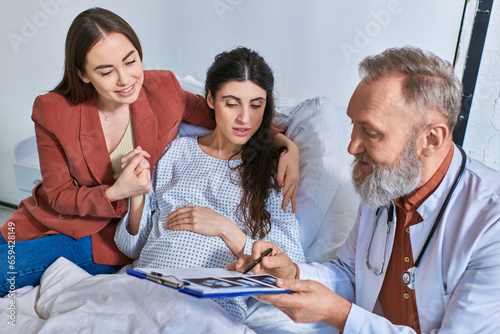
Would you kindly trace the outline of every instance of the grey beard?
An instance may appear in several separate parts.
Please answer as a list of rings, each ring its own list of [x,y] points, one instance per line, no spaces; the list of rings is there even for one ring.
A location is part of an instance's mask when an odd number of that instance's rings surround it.
[[[352,180],[356,191],[363,201],[374,207],[378,207],[386,205],[391,201],[395,199],[412,193],[420,183],[422,172],[421,162],[415,153],[416,138],[411,138],[407,144],[403,155],[394,166],[377,166],[367,155],[361,160],[371,164],[373,172],[369,175],[363,178],[362,171],[357,168],[358,157],[354,160],[352,168]]]

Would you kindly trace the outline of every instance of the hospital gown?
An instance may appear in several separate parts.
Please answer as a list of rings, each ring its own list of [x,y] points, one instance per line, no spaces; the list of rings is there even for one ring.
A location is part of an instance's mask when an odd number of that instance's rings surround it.
[[[115,241],[119,249],[126,255],[137,260],[122,270],[132,267],[171,268],[199,267],[223,268],[237,259],[221,238],[217,236],[209,236],[189,231],[174,231],[165,228],[166,217],[175,210],[187,205],[192,206],[207,207],[231,219],[247,236],[244,254],[251,254],[252,245],[255,240],[251,238],[248,228],[237,218],[236,210],[243,193],[240,183],[239,171],[230,169],[240,164],[242,159],[230,160],[220,160],[208,155],[201,150],[195,136],[177,138],[169,145],[156,165],[152,183],[152,190],[146,197],[138,235],[130,235],[128,231],[128,215],[124,217],[117,227]],[[265,206],[271,217],[271,231],[263,240],[274,242],[296,263],[305,262],[303,250],[299,242],[300,236],[299,224],[289,206],[286,213],[282,212],[281,205],[283,197],[281,192],[271,189]],[[246,315],[246,301],[249,297],[219,298],[214,299],[236,318],[243,319]]]

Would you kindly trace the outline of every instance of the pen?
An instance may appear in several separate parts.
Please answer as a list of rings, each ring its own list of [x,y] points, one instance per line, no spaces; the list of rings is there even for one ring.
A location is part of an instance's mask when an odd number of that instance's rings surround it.
[[[263,258],[271,253],[272,249],[273,248],[269,248],[256,260],[246,269],[243,272],[243,274],[245,274],[247,273],[255,267]]]

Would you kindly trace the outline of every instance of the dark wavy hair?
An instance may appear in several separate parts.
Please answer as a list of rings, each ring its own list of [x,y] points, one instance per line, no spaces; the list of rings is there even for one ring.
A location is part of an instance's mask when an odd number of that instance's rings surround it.
[[[86,74],[85,67],[87,61],[86,56],[91,49],[97,42],[110,33],[120,33],[126,36],[137,50],[140,58],[142,61],[142,49],[138,37],[134,31],[126,21],[116,14],[108,10],[96,7],[87,10],[81,13],[75,18],[70,27],[66,38],[65,51],[65,63],[63,79],[53,91],[66,97],[71,103],[76,104],[84,102],[92,96],[95,91],[92,84],[82,82],[78,75],[77,68],[81,73]]]
[[[279,158],[279,152],[273,143],[273,136],[270,130],[272,123],[275,108],[273,92],[274,86],[274,77],[273,72],[262,56],[256,52],[244,47],[239,47],[229,51],[218,54],[208,70],[205,85],[205,93],[207,97],[209,92],[215,101],[218,92],[223,85],[232,81],[250,81],[266,91],[266,102],[262,122],[258,130],[241,149],[242,163],[234,169],[239,171],[243,192],[243,196],[237,208],[236,215],[248,228],[253,238],[262,238],[269,234],[271,228],[270,215],[266,208],[266,200],[271,189],[279,190],[276,178],[277,169]],[[212,118],[215,119],[215,113],[212,108]]]

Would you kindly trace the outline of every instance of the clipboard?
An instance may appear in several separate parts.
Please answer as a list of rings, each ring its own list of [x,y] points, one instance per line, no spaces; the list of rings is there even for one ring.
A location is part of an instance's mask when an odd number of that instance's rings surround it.
[[[192,296],[198,298],[228,298],[240,296],[244,296],[268,294],[293,293],[293,291],[280,288],[275,285],[276,278],[270,275],[254,275],[250,274],[244,275],[240,273],[218,268],[177,268],[163,269],[138,268],[127,270],[127,274],[150,281]]]

